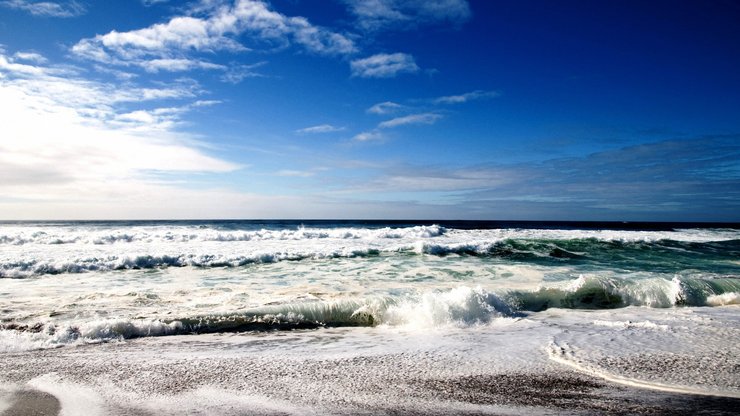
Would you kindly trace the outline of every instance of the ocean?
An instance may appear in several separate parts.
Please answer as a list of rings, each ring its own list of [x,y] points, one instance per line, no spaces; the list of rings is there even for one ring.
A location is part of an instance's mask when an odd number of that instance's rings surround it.
[[[526,414],[670,414],[682,409],[690,413],[734,414],[740,403],[740,224],[435,221],[305,221],[212,221],[2,222],[0,231],[0,414],[22,414],[41,409],[53,414]]]

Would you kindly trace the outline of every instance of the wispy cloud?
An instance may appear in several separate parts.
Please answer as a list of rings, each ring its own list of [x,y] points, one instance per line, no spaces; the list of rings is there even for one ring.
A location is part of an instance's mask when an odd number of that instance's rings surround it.
[[[155,130],[167,132],[172,130],[183,124],[182,118],[185,114],[198,108],[216,105],[222,102],[216,100],[199,100],[192,103],[174,107],[159,107],[114,114],[108,123],[112,126],[124,128],[130,131],[137,131],[141,130],[150,131],[155,131]]]
[[[224,66],[200,60],[178,58],[162,58],[142,61],[140,65],[145,71],[153,73],[162,71],[167,72],[175,72],[186,71],[196,69],[225,69]]]
[[[289,169],[281,170],[275,173],[276,176],[287,177],[301,177],[306,178],[315,176],[317,173],[326,171],[329,169],[325,167],[317,167],[306,170],[295,170]]]
[[[379,123],[378,128],[392,128],[406,125],[417,124],[433,124],[444,116],[440,114],[434,113],[420,113],[418,114],[413,114],[401,117],[399,117]]]
[[[0,112],[3,116],[3,133],[0,139],[0,175],[5,179],[0,185],[1,193],[22,199],[70,201],[70,198],[105,197],[106,192],[127,192],[139,196],[142,189],[155,189],[161,181],[157,179],[158,173],[225,172],[238,169],[239,165],[206,154],[195,138],[176,129],[185,113],[216,102],[193,101],[199,92],[197,85],[186,82],[152,88],[103,83],[82,78],[79,74],[51,66],[33,65],[16,62],[14,58],[0,54]],[[178,106],[156,106],[161,100],[186,102]]]
[[[296,130],[296,133],[303,134],[310,134],[329,133],[343,131],[345,130],[345,127],[341,127],[335,126],[328,124],[322,124],[320,125],[312,126]]]
[[[65,68],[50,66],[34,65],[16,62],[13,58],[0,54],[0,70],[6,77],[4,85],[23,89],[24,92],[41,97],[53,105],[68,106],[77,111],[87,112],[112,111],[112,105],[130,102],[144,102],[153,100],[189,98],[195,97],[198,90],[197,84],[184,80],[178,83],[152,88],[129,86],[122,88],[118,85],[91,81],[83,78]]]
[[[67,18],[80,16],[86,12],[86,8],[82,4],[75,0],[65,1],[42,1],[20,0],[6,0],[0,1],[0,5],[8,8],[25,11],[35,16],[46,17],[52,17]]]
[[[410,170],[393,174],[379,178],[367,185],[371,188],[391,190],[398,192],[433,192],[462,191],[488,188],[501,185],[508,182],[509,178],[498,175],[491,171],[486,172],[462,169],[458,170],[440,170],[434,171],[422,169]]]
[[[466,0],[440,0],[436,1],[414,0],[345,0],[350,12],[357,17],[359,26],[366,30],[397,29],[402,30],[415,28],[422,24],[449,23],[457,25],[463,23],[469,19],[471,15],[470,8]]]
[[[192,104],[192,107],[206,107],[215,105],[220,104],[223,102],[219,100],[198,100]]]
[[[371,131],[361,132],[353,137],[353,141],[363,142],[376,141],[380,141],[386,139],[383,133],[376,130]]]
[[[256,63],[247,65],[241,64],[233,64],[229,66],[221,77],[221,81],[234,84],[237,84],[248,78],[260,78],[266,76],[262,73],[255,70],[267,64],[267,61],[262,61]]]
[[[39,54],[34,52],[16,52],[13,56],[14,60],[19,61],[23,61],[31,63],[42,64],[47,62],[46,58]]]
[[[334,188],[333,195],[351,195],[352,199],[380,201],[387,205],[403,200],[419,204],[417,208],[429,208],[438,215],[490,219],[492,214],[498,219],[534,219],[589,220],[622,219],[630,221],[679,221],[693,218],[720,221],[737,221],[740,202],[740,137],[740,135],[706,136],[680,140],[667,140],[589,154],[584,156],[527,163],[478,165],[458,168],[402,165],[377,166],[377,175],[362,181],[350,180]],[[446,207],[440,211],[440,203]]]
[[[316,172],[310,171],[288,170],[281,170],[277,172],[276,173],[277,176],[290,177],[307,177],[314,176]]]
[[[382,130],[390,129],[402,126],[418,124],[433,124],[443,117],[441,114],[428,112],[430,113],[419,113],[395,118],[381,122],[374,129],[362,132],[354,136],[351,140],[359,142],[384,141],[387,137],[385,133]]]
[[[384,115],[392,113],[397,111],[403,108],[403,106],[394,102],[386,101],[387,102],[382,102],[374,105],[367,109],[367,112],[371,114]]]
[[[431,100],[435,104],[457,104],[464,103],[469,101],[482,99],[493,98],[500,96],[500,93],[493,91],[476,90],[474,91],[458,95],[444,96]]]
[[[403,53],[395,53],[393,54],[378,54],[365,58],[353,60],[350,64],[352,75],[365,78],[391,78],[403,73],[414,73],[419,71],[419,68],[415,62],[413,56]]]
[[[298,45],[311,52],[326,55],[343,55],[357,51],[354,42],[347,36],[312,24],[304,17],[289,17],[271,10],[265,2],[254,0],[236,0],[233,4],[216,1],[202,2],[190,15],[174,17],[164,23],[160,23],[141,29],[124,32],[112,31],[106,34],[81,40],[70,49],[79,57],[106,64],[139,66],[149,70],[159,70],[224,69],[221,65],[212,64],[193,55],[197,53],[229,52],[233,53],[250,50],[239,41],[239,36],[248,33],[256,41],[286,46],[292,43]]]

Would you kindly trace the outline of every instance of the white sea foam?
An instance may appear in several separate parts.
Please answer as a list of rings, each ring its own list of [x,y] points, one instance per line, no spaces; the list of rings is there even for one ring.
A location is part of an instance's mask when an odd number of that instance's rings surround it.
[[[192,297],[179,290],[171,295],[133,292],[111,295],[76,297],[69,313],[56,312],[44,321],[31,321],[24,325],[16,324],[0,331],[0,350],[7,352],[49,348],[82,343],[193,333],[275,330],[329,326],[390,326],[420,330],[487,325],[501,318],[510,318],[549,308],[611,308],[631,305],[671,307],[671,298],[676,282],[656,279],[633,283],[603,278],[589,278],[582,276],[571,282],[555,283],[532,290],[517,290],[501,289],[496,291],[461,285],[444,290],[408,291],[404,293],[323,299],[310,294],[301,295],[300,290],[280,301],[273,294],[263,306],[250,307],[250,297],[227,290],[205,290]],[[628,328],[666,328],[650,322],[616,322],[601,320],[594,325]],[[695,293],[695,305],[729,303],[737,299],[736,291],[725,297],[701,298]],[[115,318],[102,318],[92,311],[105,306],[111,314],[137,314],[149,317]],[[646,292],[637,297],[641,290]]]
[[[551,359],[580,371],[618,383],[645,388],[685,393],[726,396],[740,398],[739,390],[740,384],[735,369],[738,358],[738,351],[735,347],[740,331],[740,320],[733,308],[702,308],[668,309],[625,308],[615,311],[597,311],[579,317],[577,313],[566,314],[563,320],[571,320],[575,325],[562,323],[570,328],[555,337],[546,349]],[[590,317],[593,324],[589,325],[579,320]]]
[[[34,379],[29,385],[57,396],[66,415],[75,409],[74,401],[91,400],[90,414],[174,414],[203,412],[209,414],[347,414],[415,411],[421,413],[478,413],[512,414],[509,409],[484,406],[473,408],[450,399],[453,388],[477,401],[482,390],[508,404],[508,390],[522,395],[531,394],[527,380],[578,380],[568,369],[630,385],[682,392],[737,397],[737,377],[732,366],[736,359],[737,313],[731,308],[627,308],[607,311],[575,311],[553,310],[499,325],[443,326],[443,330],[420,331],[408,326],[369,328],[334,328],[307,332],[201,335],[169,339],[151,338],[66,351],[4,355],[0,360],[10,373]],[[645,391],[621,389],[598,388],[591,378],[583,378],[583,389],[567,390],[566,384],[561,391],[602,407],[605,398],[619,404],[628,396],[632,411],[643,402],[649,410],[668,408],[656,394],[641,403]],[[665,331],[646,327],[623,328],[618,325],[594,325],[594,320],[608,322],[652,323],[670,328]],[[561,408],[547,409],[525,407],[515,414],[563,412]],[[38,377],[39,368],[54,368],[57,374]],[[669,408],[680,412],[681,402]]]
[[[552,241],[587,240],[593,242],[618,242],[628,244],[652,243],[666,240],[704,242],[740,239],[740,230],[623,231],[601,230],[544,230],[518,229],[466,230],[447,229],[436,225],[401,228],[304,228],[273,230],[224,230],[193,226],[53,226],[20,226],[0,225],[0,277],[20,278],[38,275],[131,269],[149,269],[171,267],[239,267],[251,264],[312,259],[352,258],[369,256],[406,254],[523,256],[533,258],[580,258],[590,253],[565,250]],[[665,250],[681,250],[678,246],[666,246]],[[607,246],[595,246],[594,250],[609,250]]]
[[[57,348],[61,346],[142,337],[171,335],[182,332],[182,324],[178,321],[168,322],[152,319],[107,319],[61,324],[48,323],[39,328],[31,330],[22,330],[12,329],[0,330],[0,352],[6,353],[39,349]]]
[[[55,348],[64,345],[201,332],[205,333],[237,330],[244,331],[301,328],[321,326],[390,326],[421,330],[426,330],[451,326],[458,327],[487,324],[498,318],[512,316],[513,312],[509,306],[496,295],[479,287],[473,288],[463,286],[447,291],[436,291],[398,297],[388,296],[375,296],[367,298],[350,298],[325,301],[311,300],[270,305],[239,311],[234,311],[215,314],[174,317],[166,319],[99,319],[81,320],[77,318],[57,324],[49,322],[40,327],[29,329],[24,328],[0,330],[0,351],[9,352],[37,349]]]
[[[392,395],[403,410],[408,394],[360,388],[362,377],[376,377],[372,387],[410,383],[422,377],[463,377],[530,370],[557,375],[563,367],[541,352],[552,339],[551,353],[579,370],[632,383],[722,394],[738,390],[733,366],[737,361],[739,279],[733,255],[737,242],[740,232],[733,230],[626,231],[572,230],[462,230],[433,226],[394,228],[344,228],[234,229],[179,224],[163,225],[82,224],[18,226],[0,225],[0,276],[21,278],[0,280],[0,357],[2,362],[33,377],[37,361],[72,376],[38,379],[31,385],[59,397],[64,412],[73,412],[75,399],[96,398],[67,384],[72,380],[85,380],[105,404],[91,410],[110,414],[122,409],[159,414],[208,409],[216,413],[233,406],[235,413],[313,411],[318,414],[347,397],[363,410],[366,403],[382,404]],[[364,365],[338,391],[330,380],[310,403],[299,398],[314,397],[307,380],[329,380]],[[288,390],[303,408],[272,400]],[[175,380],[168,378],[175,367],[182,376]],[[147,390],[146,403],[139,400],[139,390]],[[209,369],[191,378],[202,365]]]
[[[508,316],[512,314],[511,308],[494,294],[479,288],[459,287],[450,291],[425,293],[418,297],[411,297],[404,299],[389,307],[382,313],[381,323],[389,325],[401,325],[419,329],[441,327],[450,325],[461,326],[488,323],[492,318]]]
[[[739,304],[740,283],[726,258],[716,262],[731,273],[697,270],[664,271],[665,265],[654,260],[657,253],[692,249],[692,244],[658,244],[643,250],[643,243],[665,240],[710,241],[738,238],[738,230],[685,230],[674,232],[575,230],[460,230],[434,226],[395,228],[306,228],[247,230],[230,230],[204,226],[178,225],[144,226],[100,225],[50,225],[18,226],[0,225],[0,277],[21,277],[1,280],[0,311],[4,330],[0,330],[0,350],[9,352],[112,340],[201,332],[276,330],[330,326],[380,326],[418,330],[473,327],[552,308],[595,309],[640,306],[667,308],[678,306],[714,306]],[[591,250],[606,259],[590,264],[578,256],[589,256]],[[635,252],[646,252],[644,263],[632,262]],[[734,245],[707,245],[708,254]],[[621,242],[631,243],[612,260],[612,247],[622,250]]]
[[[729,292],[724,294],[714,295],[708,296],[706,300],[706,304],[710,306],[736,305],[740,305],[740,292]]]
[[[64,333],[57,335],[51,334],[44,332],[35,333],[31,332],[12,330],[0,330],[0,353],[4,354],[11,353],[60,347],[66,345],[70,345],[74,343],[74,337],[68,334]]]
[[[344,274],[356,271],[353,262],[347,262],[344,269],[332,265],[323,278],[314,265],[304,264],[294,268],[275,264],[274,271],[255,274],[253,280],[238,271],[214,276],[206,270],[199,274],[183,273],[152,275],[162,286],[142,287],[147,277],[131,280],[130,275],[121,275],[119,281],[107,279],[105,274],[95,274],[99,281],[81,276],[73,280],[64,276],[49,280],[15,280],[7,282],[6,291],[13,294],[0,304],[5,313],[6,330],[0,330],[0,350],[8,352],[111,340],[193,333],[276,330],[330,326],[387,326],[425,329],[486,325],[500,318],[516,317],[551,308],[586,309],[608,309],[630,306],[669,307],[737,304],[740,282],[736,279],[648,278],[634,279],[604,276],[580,276],[574,280],[544,283],[533,280],[513,290],[504,278],[499,286],[491,285],[488,269],[482,269],[476,286],[460,284],[452,280],[443,281],[442,289],[434,279],[408,279],[406,289],[400,290],[398,279],[416,276],[416,272],[398,270],[383,279],[375,279],[375,273],[385,273],[382,267],[373,268],[368,280],[355,278],[352,285],[335,281]],[[311,279],[322,282],[321,286],[303,286],[300,279],[292,278],[295,286],[284,288],[285,272],[299,276],[305,272]],[[103,289],[104,285],[114,284],[103,291],[90,293],[75,280]],[[651,325],[631,322],[614,324],[632,328]],[[438,269],[445,266],[444,259],[437,259]],[[256,283],[260,285],[260,292],[252,289]],[[425,273],[433,273],[424,269],[415,269]]]
[[[89,387],[69,382],[65,380],[57,374],[51,373],[30,380],[27,384],[43,392],[50,394],[59,400],[61,406],[60,413],[61,416],[84,415],[94,416],[107,414],[105,403],[99,392]]]
[[[656,324],[648,320],[639,322],[627,321],[615,321],[599,320],[595,320],[593,325],[625,329],[637,328],[646,329],[650,329],[667,330],[669,326]]]
[[[64,244],[90,244],[99,245],[142,242],[148,243],[205,242],[265,241],[316,240],[327,239],[350,240],[354,239],[371,240],[387,239],[432,238],[444,235],[448,229],[437,225],[408,227],[404,228],[312,228],[300,227],[291,229],[232,230],[228,231],[194,226],[130,226],[119,229],[114,226],[69,227],[61,226],[34,226],[24,227],[0,225],[0,244],[16,245],[35,244],[51,245]]]
[[[664,240],[701,242],[735,240],[740,239],[740,230],[726,229],[691,229],[671,231],[586,230],[540,229],[504,229],[470,230],[447,229],[438,225],[397,228],[361,228],[349,227],[327,228],[312,228],[302,227],[287,229],[235,230],[221,230],[209,227],[178,225],[167,226],[105,225],[74,226],[54,225],[17,226],[5,224],[0,226],[0,244],[11,245],[39,244],[46,245],[73,244],[88,244],[101,245],[123,243],[154,243],[268,241],[315,240],[362,240],[367,241],[390,240],[431,239],[446,237],[455,242],[478,241],[494,242],[509,239],[543,239],[556,240],[579,239],[593,239],[601,241],[650,242]]]

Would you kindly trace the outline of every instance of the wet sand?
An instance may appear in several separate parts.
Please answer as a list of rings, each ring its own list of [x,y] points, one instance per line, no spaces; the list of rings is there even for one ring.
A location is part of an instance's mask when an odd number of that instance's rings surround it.
[[[597,380],[570,374],[559,376],[520,374],[509,374],[474,377],[452,380],[421,380],[410,396],[409,404],[399,403],[389,406],[381,404],[355,407],[351,403],[325,410],[329,414],[341,415],[360,414],[410,415],[438,414],[489,414],[498,415],[521,414],[553,414],[656,415],[692,414],[713,415],[736,415],[740,405],[740,399],[707,396],[671,394],[610,385]],[[32,389],[24,389],[15,393],[10,397],[11,406],[0,414],[4,416],[52,416],[60,414],[61,404],[53,395]],[[296,403],[296,411],[285,411],[253,408],[248,410],[251,415],[319,414],[315,408],[307,407],[302,412],[300,404]],[[156,414],[137,407],[128,408],[111,408],[111,414],[150,415]],[[445,403],[439,409],[426,405],[419,409],[419,403],[426,400]],[[219,414],[205,409],[202,414]],[[225,409],[224,414],[232,414],[231,409]],[[178,414],[177,409],[172,409],[172,414]]]
[[[63,408],[67,414],[79,414],[75,409],[88,409],[90,414],[139,415],[174,414],[244,414],[267,415],[302,414],[366,415],[523,414],[594,414],[617,415],[637,414],[666,415],[681,414],[734,415],[740,407],[740,399],[662,392],[618,385],[555,365],[546,372],[498,372],[481,368],[478,374],[455,375],[455,369],[443,368],[433,355],[409,356],[387,355],[329,359],[280,360],[249,357],[207,358],[163,355],[157,359],[156,351],[146,360],[130,360],[131,348],[124,348],[121,355],[115,354],[115,345],[98,345],[71,349],[63,349],[4,355],[0,360],[5,381],[17,387],[6,395],[3,416],[30,415],[58,415]],[[88,354],[97,348],[109,352],[92,359]],[[59,394],[58,398],[33,386]],[[64,408],[67,403],[83,407]]]
[[[32,389],[25,388],[18,391],[13,392],[7,400],[10,406],[1,413],[4,416],[51,416],[58,415],[61,409],[60,402],[52,395],[47,393]]]

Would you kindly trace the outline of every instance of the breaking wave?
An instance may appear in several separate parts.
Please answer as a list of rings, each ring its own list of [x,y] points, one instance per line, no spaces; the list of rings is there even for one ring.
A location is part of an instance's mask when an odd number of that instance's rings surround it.
[[[410,231],[374,230],[390,241],[354,239],[349,243],[342,239],[315,243],[305,240],[294,240],[290,243],[262,243],[230,246],[188,243],[172,247],[145,245],[97,250],[92,249],[56,251],[45,249],[35,256],[28,256],[26,250],[8,251],[0,255],[0,277],[19,278],[42,275],[99,271],[158,269],[173,267],[220,268],[263,263],[341,258],[361,258],[373,256],[397,256],[422,255],[445,256],[455,255],[498,259],[513,262],[546,265],[581,265],[604,266],[618,270],[635,270],[666,273],[677,273],[687,270],[707,271],[735,275],[740,269],[737,260],[740,256],[740,239],[723,241],[689,242],[670,240],[642,241],[602,240],[594,238],[562,240],[538,239],[470,240],[467,235],[445,235],[445,229],[424,227]]]
[[[399,296],[379,296],[364,298],[346,298],[328,301],[320,300],[290,302],[219,314],[176,318],[103,319],[74,323],[38,323],[30,325],[7,322],[0,325],[0,351],[7,352],[144,337],[211,333],[290,330],[329,327],[384,326],[402,327],[422,330],[449,326],[462,327],[485,325],[498,320],[523,317],[530,313],[552,308],[581,309],[606,309],[630,306],[641,306],[665,308],[679,306],[715,306],[738,303],[740,296],[740,279],[730,278],[711,279],[679,278],[668,280],[659,278],[635,281],[583,276],[559,286],[544,287],[531,291],[504,291],[496,293],[478,287],[472,288],[464,286],[449,290],[442,290]]]
[[[176,227],[140,227],[136,230],[119,231],[107,229],[85,229],[62,227],[45,230],[29,230],[25,227],[5,227],[4,234],[0,234],[0,244],[13,245],[39,244],[44,245],[73,244],[104,245],[122,243],[137,243],[221,242],[276,241],[317,240],[325,239],[354,240],[402,239],[407,238],[431,238],[445,235],[447,229],[438,225],[398,228],[314,228],[298,227],[293,229],[227,230],[208,228]]]

